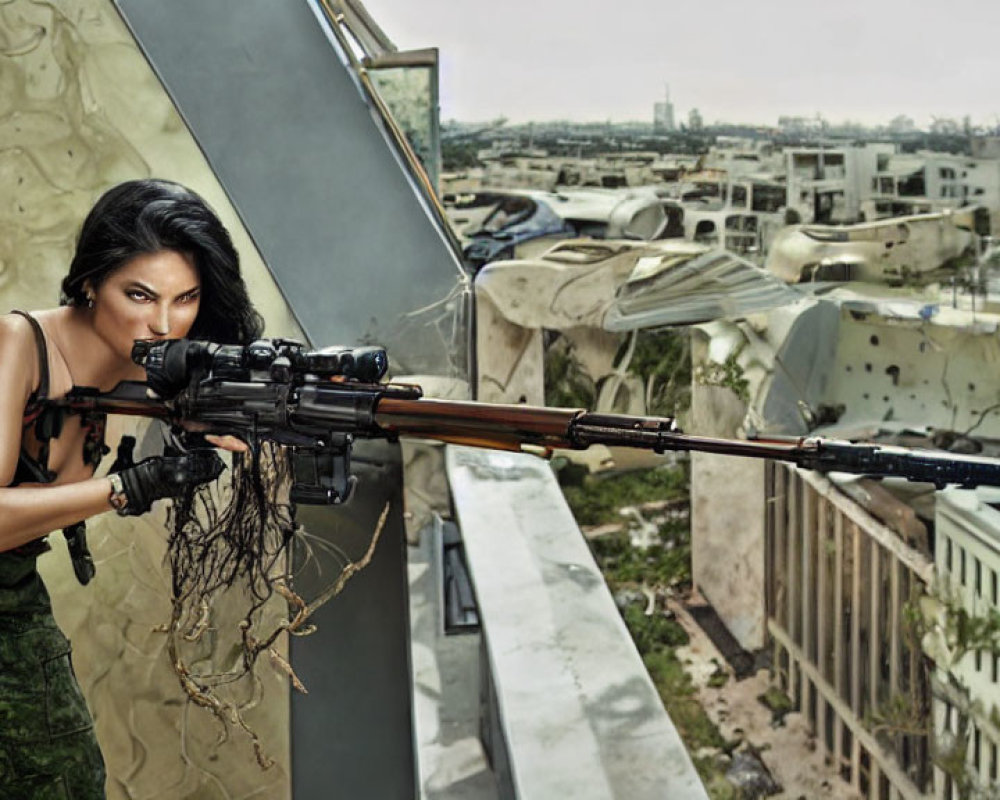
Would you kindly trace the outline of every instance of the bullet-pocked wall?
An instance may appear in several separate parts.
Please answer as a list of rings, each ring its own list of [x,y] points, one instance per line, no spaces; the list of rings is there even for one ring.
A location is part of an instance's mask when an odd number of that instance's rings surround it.
[[[59,285],[69,265],[80,223],[96,198],[111,185],[126,179],[156,176],[183,182],[205,197],[226,224],[239,251],[252,298],[266,319],[268,336],[302,336],[297,323],[222,188],[110,0],[73,0],[72,4],[13,0],[0,5],[0,179],[0,287],[3,309],[42,309],[58,304]],[[106,515],[90,522],[89,537],[98,567],[96,578],[85,588],[76,583],[61,535],[50,536],[54,548],[39,561],[61,625],[72,641],[74,665],[95,718],[109,773],[108,798],[289,797],[289,712],[286,680],[266,669],[249,717],[277,765],[262,773],[246,738],[235,734],[220,745],[218,724],[209,713],[188,704],[167,659],[165,636],[155,629],[169,620],[169,581],[164,561],[166,536],[161,515],[128,520]],[[218,661],[229,647],[225,631],[238,620],[234,609],[213,609],[212,632],[203,639],[201,657]]]

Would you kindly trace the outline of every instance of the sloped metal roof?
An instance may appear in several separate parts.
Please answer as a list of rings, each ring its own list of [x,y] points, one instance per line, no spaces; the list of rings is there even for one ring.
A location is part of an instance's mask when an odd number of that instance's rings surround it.
[[[736,317],[764,311],[800,300],[803,294],[774,275],[727,251],[717,250],[697,257],[681,260],[665,260],[660,268],[650,264],[637,264],[635,274],[620,288],[604,319],[604,327],[611,331],[624,331],[650,327],[698,324],[725,317]]]

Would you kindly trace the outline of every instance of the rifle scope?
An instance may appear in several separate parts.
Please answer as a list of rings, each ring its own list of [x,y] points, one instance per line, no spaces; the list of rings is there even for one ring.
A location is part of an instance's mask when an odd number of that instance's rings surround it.
[[[176,339],[155,341],[135,340],[131,355],[134,362],[145,367],[148,385],[162,398],[171,399],[186,388],[192,380],[218,379],[236,381],[259,380],[263,378],[279,381],[304,381],[308,375],[320,378],[342,378],[363,383],[377,383],[387,373],[388,361],[384,348],[372,346],[351,348],[329,347],[318,350],[306,350],[302,343],[289,339],[259,339],[247,345],[223,345],[201,341]]]

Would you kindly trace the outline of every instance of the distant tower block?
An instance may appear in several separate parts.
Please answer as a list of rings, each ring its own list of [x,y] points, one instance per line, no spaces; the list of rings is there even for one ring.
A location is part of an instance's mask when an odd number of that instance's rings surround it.
[[[669,85],[666,85],[665,98],[664,102],[658,102],[654,104],[654,129],[658,131],[675,131],[674,108],[669,97]]]

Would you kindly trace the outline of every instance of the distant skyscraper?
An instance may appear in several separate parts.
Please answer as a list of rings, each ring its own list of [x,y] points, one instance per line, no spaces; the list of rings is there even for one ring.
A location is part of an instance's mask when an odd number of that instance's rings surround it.
[[[666,85],[665,98],[664,102],[657,102],[654,106],[654,129],[660,131],[675,131],[674,108],[669,97],[669,85]]]

